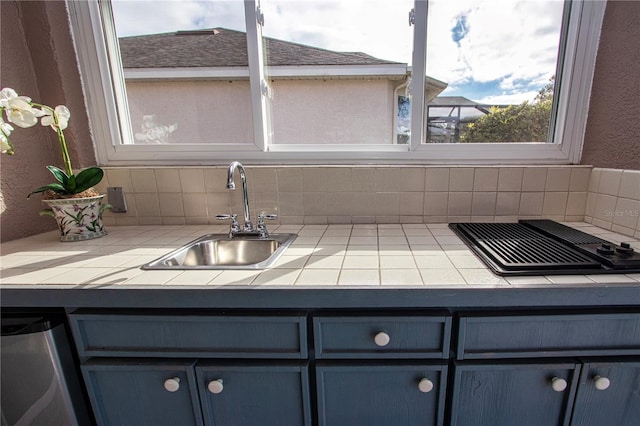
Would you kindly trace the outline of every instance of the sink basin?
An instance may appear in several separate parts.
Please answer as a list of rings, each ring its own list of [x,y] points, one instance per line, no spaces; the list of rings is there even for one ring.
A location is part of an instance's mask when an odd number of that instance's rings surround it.
[[[296,238],[297,234],[272,234],[265,239],[261,239],[257,236],[236,236],[229,238],[228,234],[207,234],[168,254],[141,267],[145,270],[188,269],[202,270],[213,269],[264,269],[270,267]]]

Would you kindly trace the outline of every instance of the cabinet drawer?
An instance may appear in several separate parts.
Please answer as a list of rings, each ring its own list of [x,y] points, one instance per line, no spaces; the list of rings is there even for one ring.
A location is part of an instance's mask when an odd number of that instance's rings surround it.
[[[464,317],[460,319],[459,341],[457,355],[458,359],[545,357],[582,355],[640,355],[640,314],[586,314],[584,315],[551,315]]]
[[[165,357],[201,356],[231,358],[306,358],[306,318],[302,316],[183,316],[149,315],[110,315],[72,314],[70,321],[80,356],[132,356]]]
[[[450,339],[451,318],[443,316],[421,316],[401,317],[388,316],[384,317],[314,317],[314,337],[316,358],[447,358]]]

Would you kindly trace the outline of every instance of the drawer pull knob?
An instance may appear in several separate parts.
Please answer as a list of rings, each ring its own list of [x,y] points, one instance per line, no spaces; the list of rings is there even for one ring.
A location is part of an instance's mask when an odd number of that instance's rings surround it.
[[[434,385],[432,381],[426,378],[423,378],[419,381],[418,385],[418,389],[422,392],[424,393],[428,393],[432,391],[434,387]]]
[[[222,379],[218,379],[210,381],[207,387],[209,392],[213,394],[218,394],[222,393],[223,389],[223,383]]]
[[[557,392],[563,392],[567,387],[567,381],[564,379],[556,377],[555,377],[551,380],[552,388],[553,390]]]
[[[380,347],[383,347],[388,345],[390,341],[390,337],[387,333],[383,332],[379,332],[375,335],[374,340],[375,344]]]
[[[179,390],[180,386],[180,379],[177,377],[173,377],[175,378],[170,378],[164,381],[164,387],[168,392],[175,392]]]
[[[594,378],[594,384],[596,389],[602,391],[608,389],[611,383],[610,384],[610,380],[606,377],[604,377],[596,375]]]

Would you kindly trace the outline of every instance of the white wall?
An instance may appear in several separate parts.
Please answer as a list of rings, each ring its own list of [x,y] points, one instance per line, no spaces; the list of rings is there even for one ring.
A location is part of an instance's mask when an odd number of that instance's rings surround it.
[[[392,143],[394,106],[393,85],[389,80],[279,80],[271,83],[273,90],[272,111],[274,135],[274,143],[279,144],[355,144]],[[155,122],[164,125],[178,124],[169,140],[173,143],[253,143],[253,133],[249,86],[249,81],[203,81],[127,81],[127,90],[133,133],[140,132],[144,115],[156,115]]]

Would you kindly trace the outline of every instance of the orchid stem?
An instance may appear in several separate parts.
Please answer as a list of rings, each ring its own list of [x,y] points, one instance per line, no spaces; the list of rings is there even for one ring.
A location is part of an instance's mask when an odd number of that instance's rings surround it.
[[[47,109],[51,112],[54,122],[52,126],[56,132],[59,140],[62,157],[65,170],[67,176],[73,176],[73,170],[72,168],[65,137],[62,129],[60,128],[58,116],[54,109],[45,105],[35,103],[31,103],[35,106]]]

